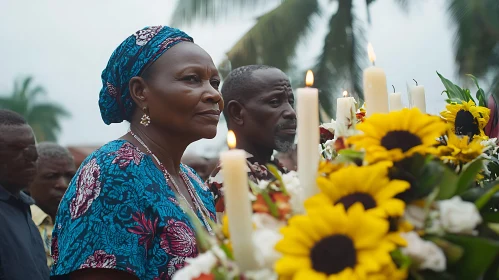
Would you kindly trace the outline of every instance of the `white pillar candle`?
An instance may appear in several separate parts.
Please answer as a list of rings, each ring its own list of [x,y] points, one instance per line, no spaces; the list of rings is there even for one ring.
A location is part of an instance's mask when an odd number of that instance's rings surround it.
[[[411,107],[417,107],[422,113],[426,113],[426,109],[425,92],[424,86],[420,85],[419,84],[418,86],[416,81],[416,86],[412,87],[410,87],[410,93],[409,95],[411,99]]]
[[[348,93],[349,92],[345,91],[343,93],[343,97],[339,98],[337,98],[336,115],[336,123],[339,124],[345,125],[347,126],[354,122],[354,118],[356,113],[355,103],[356,103],[354,98],[352,97],[348,97]]]
[[[401,93],[396,92],[389,94],[389,106],[390,112],[392,111],[396,111],[404,109],[401,98]]]
[[[304,199],[318,193],[316,179],[319,161],[319,156],[318,147],[320,138],[319,133],[318,89],[309,87],[313,85],[313,73],[309,70],[306,77],[306,88],[297,88],[297,136],[298,142],[297,147],[298,169],[299,180],[303,190]]]
[[[234,257],[238,266],[243,272],[246,271],[256,269],[258,265],[255,258],[252,236],[252,210],[249,192],[249,187],[247,173],[246,151],[238,149],[231,149],[220,154],[220,158],[222,169],[224,191],[225,211],[228,217],[230,237],[233,250]],[[236,139],[233,132],[229,130],[228,139],[229,147],[234,148],[236,145]]]
[[[366,116],[369,116],[375,113],[388,113],[388,94],[386,82],[386,76],[384,70],[381,68],[372,66],[364,70],[363,75],[363,79],[364,93],[366,104]],[[369,42],[368,49],[368,53],[370,61],[374,63],[376,58],[374,51],[371,44]]]

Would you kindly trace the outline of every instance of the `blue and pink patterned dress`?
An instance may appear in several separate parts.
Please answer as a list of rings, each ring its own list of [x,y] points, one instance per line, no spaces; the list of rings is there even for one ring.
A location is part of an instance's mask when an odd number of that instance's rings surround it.
[[[105,145],[88,157],[82,164],[62,200],[58,211],[53,233],[52,252],[54,263],[51,276],[56,279],[64,279],[66,275],[78,269],[91,268],[105,268],[126,271],[135,275],[141,279],[150,280],[171,279],[175,271],[183,267],[186,258],[195,257],[198,253],[194,230],[188,217],[182,210],[171,188],[166,184],[163,174],[155,165],[151,157],[143,153],[135,146],[124,140],[115,140]],[[189,167],[182,165],[182,169],[189,178],[210,213],[211,219],[215,219],[213,196],[197,174]]]

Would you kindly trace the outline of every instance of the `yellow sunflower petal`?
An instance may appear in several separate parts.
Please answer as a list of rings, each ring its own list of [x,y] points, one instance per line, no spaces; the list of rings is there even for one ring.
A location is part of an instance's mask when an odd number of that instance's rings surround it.
[[[298,273],[294,276],[293,280],[301,280],[305,279],[310,280],[327,280],[327,278],[326,274],[317,272],[312,269],[305,269],[298,271]]]
[[[285,255],[275,263],[275,270],[278,274],[291,276],[300,270],[307,269],[311,267],[311,263],[309,258],[307,257],[298,257]]]

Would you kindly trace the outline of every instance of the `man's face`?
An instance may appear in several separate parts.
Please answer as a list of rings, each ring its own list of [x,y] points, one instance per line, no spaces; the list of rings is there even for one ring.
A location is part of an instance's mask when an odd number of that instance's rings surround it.
[[[33,182],[30,187],[30,193],[36,203],[43,211],[52,216],[55,216],[59,204],[68,186],[76,171],[73,160],[69,158],[40,158],[37,167],[38,172]]]
[[[253,72],[253,79],[258,90],[249,98],[243,103],[244,111],[243,115],[245,135],[254,139],[260,145],[266,148],[271,148],[280,151],[288,151],[293,145],[296,132],[296,116],[294,108],[294,95],[288,78],[281,70],[272,68],[273,69],[264,69]]]
[[[11,191],[16,192],[21,190],[29,186],[33,180],[36,174],[36,161],[38,156],[35,144],[35,138],[31,128],[29,125],[0,125],[0,184]]]

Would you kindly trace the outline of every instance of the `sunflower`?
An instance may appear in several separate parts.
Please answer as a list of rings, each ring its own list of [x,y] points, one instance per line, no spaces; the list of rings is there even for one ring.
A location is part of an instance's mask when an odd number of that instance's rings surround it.
[[[459,136],[451,132],[450,132],[447,139],[446,144],[438,147],[440,159],[446,162],[450,162],[457,165],[461,165],[474,160],[482,154],[484,148],[481,143],[481,138],[475,138],[470,141],[468,136]]]
[[[476,106],[473,100],[467,102],[463,100],[461,104],[453,103],[446,105],[446,110],[440,113],[443,119],[445,119],[448,124],[451,131],[458,135],[465,135],[471,137],[489,138],[485,135],[484,128],[488,123],[490,116],[490,109],[480,106]]]
[[[353,136],[349,138],[349,144],[353,145],[355,149],[362,149],[366,151],[366,155],[365,159],[369,163],[385,160],[397,161],[410,156],[416,153],[425,154],[435,154],[437,149],[432,146],[437,144],[437,138],[444,134],[446,129],[446,124],[438,117],[425,114],[420,112],[416,107],[412,109],[404,109],[386,114],[375,114],[367,118],[364,123],[357,125],[357,129],[363,132],[363,134]]]
[[[318,172],[320,175],[328,175],[336,171],[340,170],[343,166],[342,164],[334,163],[328,160],[322,160],[324,161],[320,161],[319,165]]]
[[[386,234],[389,226],[386,220],[366,213],[360,203],[356,203],[347,210],[341,205],[334,206],[326,203],[319,208],[312,209],[305,215],[299,215],[291,218],[288,225],[280,230],[284,238],[276,244],[276,250],[283,254],[282,258],[276,262],[275,270],[282,279],[333,280],[344,280],[371,279],[370,275],[379,275],[384,267],[391,262],[390,252],[396,248],[395,244],[386,239]]]
[[[361,203],[367,211],[382,217],[393,216],[402,216],[405,208],[404,202],[398,199],[394,198],[397,194],[401,193],[410,187],[409,182],[398,180],[390,180],[388,176],[389,168],[392,162],[382,162],[369,166],[358,167],[354,165],[346,166],[341,169],[326,176],[319,176],[317,179],[317,184],[321,192],[305,201],[305,208],[310,209],[321,207],[324,203],[332,205],[341,204],[347,209],[357,202]]]

